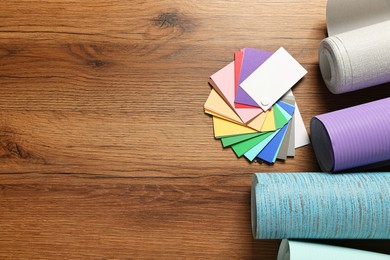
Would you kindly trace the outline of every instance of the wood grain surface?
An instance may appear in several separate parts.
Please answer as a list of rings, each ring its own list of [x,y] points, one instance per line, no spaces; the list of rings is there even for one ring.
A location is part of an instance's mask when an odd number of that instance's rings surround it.
[[[211,118],[203,113],[203,105],[210,91],[208,77],[232,60],[234,51],[246,46],[273,51],[283,45],[309,72],[294,90],[306,127],[314,115],[390,96],[389,85],[337,96],[330,94],[320,78],[317,54],[319,43],[326,35],[325,0],[188,1],[170,0],[150,1],[126,0],[4,0],[0,4],[0,259],[119,259],[123,258],[144,259],[275,259],[280,240],[252,240],[250,226],[250,186],[252,172],[319,171],[312,148],[308,146],[297,150],[296,157],[272,166],[237,159],[231,150],[222,148],[220,142],[214,139]],[[389,247],[389,242],[372,244],[380,252]],[[362,241],[360,247],[365,248],[368,244]],[[343,241],[354,246],[353,242]]]

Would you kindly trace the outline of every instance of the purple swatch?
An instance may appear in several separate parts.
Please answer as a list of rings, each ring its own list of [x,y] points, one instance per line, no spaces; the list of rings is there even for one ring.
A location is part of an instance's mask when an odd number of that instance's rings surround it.
[[[240,86],[240,84],[258,68],[262,64],[270,57],[273,53],[265,51],[252,48],[245,48],[242,63],[238,85],[235,98],[235,102],[243,104],[250,105],[258,107],[258,105]]]
[[[366,166],[371,168],[390,164],[390,97],[380,100],[348,108],[320,115],[313,118],[310,123],[312,144],[320,166],[323,171],[339,171]]]

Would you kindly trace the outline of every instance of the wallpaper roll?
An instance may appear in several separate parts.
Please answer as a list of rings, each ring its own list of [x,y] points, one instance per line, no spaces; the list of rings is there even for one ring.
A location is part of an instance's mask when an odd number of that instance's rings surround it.
[[[360,105],[336,111],[316,116],[310,121],[311,138],[312,144],[319,164],[322,170],[326,172],[333,171],[340,171],[348,169],[359,168],[366,166],[366,169],[382,166],[390,165],[390,98],[384,99]]]
[[[390,239],[390,172],[372,173],[367,174],[359,173],[340,174],[336,175],[328,173],[256,173],[252,178],[251,206],[252,232],[255,239],[281,239],[285,238],[312,239],[337,239],[341,238],[358,239]]]
[[[327,24],[329,37],[322,41],[319,48],[319,63],[322,76],[326,85],[332,93],[337,94],[353,91],[385,83],[390,82],[390,1],[384,0],[375,0],[371,1],[361,0],[329,0],[327,7]]]
[[[371,25],[389,20],[390,16],[390,2],[387,0],[369,0],[371,1],[363,0],[327,0],[326,18],[328,35],[331,36],[341,33],[350,31]]]
[[[368,251],[349,248],[330,245],[307,242],[302,241],[298,241],[283,239],[280,245],[278,253],[277,260],[314,260],[312,259],[321,260],[346,260],[350,259],[357,260],[386,260],[390,259],[389,255],[373,252]]]

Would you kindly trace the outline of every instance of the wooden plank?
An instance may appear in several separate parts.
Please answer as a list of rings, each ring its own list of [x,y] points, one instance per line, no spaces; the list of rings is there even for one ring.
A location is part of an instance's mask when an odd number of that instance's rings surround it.
[[[338,96],[330,94],[322,82],[318,67],[317,49],[325,34],[325,0],[240,1],[201,1],[65,0],[11,0],[0,3],[0,258],[98,258],[191,259],[195,258],[252,259],[275,259],[279,240],[253,240],[251,235],[250,212],[250,185],[252,172],[319,171],[311,146],[297,150],[296,157],[272,166],[248,162],[244,159],[237,159],[231,150],[223,148],[219,141],[213,139],[211,118],[203,113],[203,105],[209,93],[208,77],[232,60],[234,51],[244,47],[252,47],[274,51],[281,46],[285,47],[309,72],[294,90],[306,127],[313,115],[390,96],[390,88],[382,86]],[[373,247],[379,251],[389,247],[384,243],[377,243]]]

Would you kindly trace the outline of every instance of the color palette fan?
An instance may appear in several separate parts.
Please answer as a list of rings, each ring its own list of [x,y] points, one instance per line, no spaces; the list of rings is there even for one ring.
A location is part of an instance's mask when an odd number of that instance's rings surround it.
[[[309,138],[291,89],[307,72],[285,49],[281,48],[274,53],[252,48],[245,48],[234,53],[234,61],[224,67],[210,77],[209,83],[213,88],[204,106],[205,113],[213,115],[214,136],[222,142],[223,147],[231,147],[238,157],[244,156],[250,161],[264,161],[268,163],[274,163],[276,159],[285,160],[289,157],[295,156],[295,148],[308,144]]]

